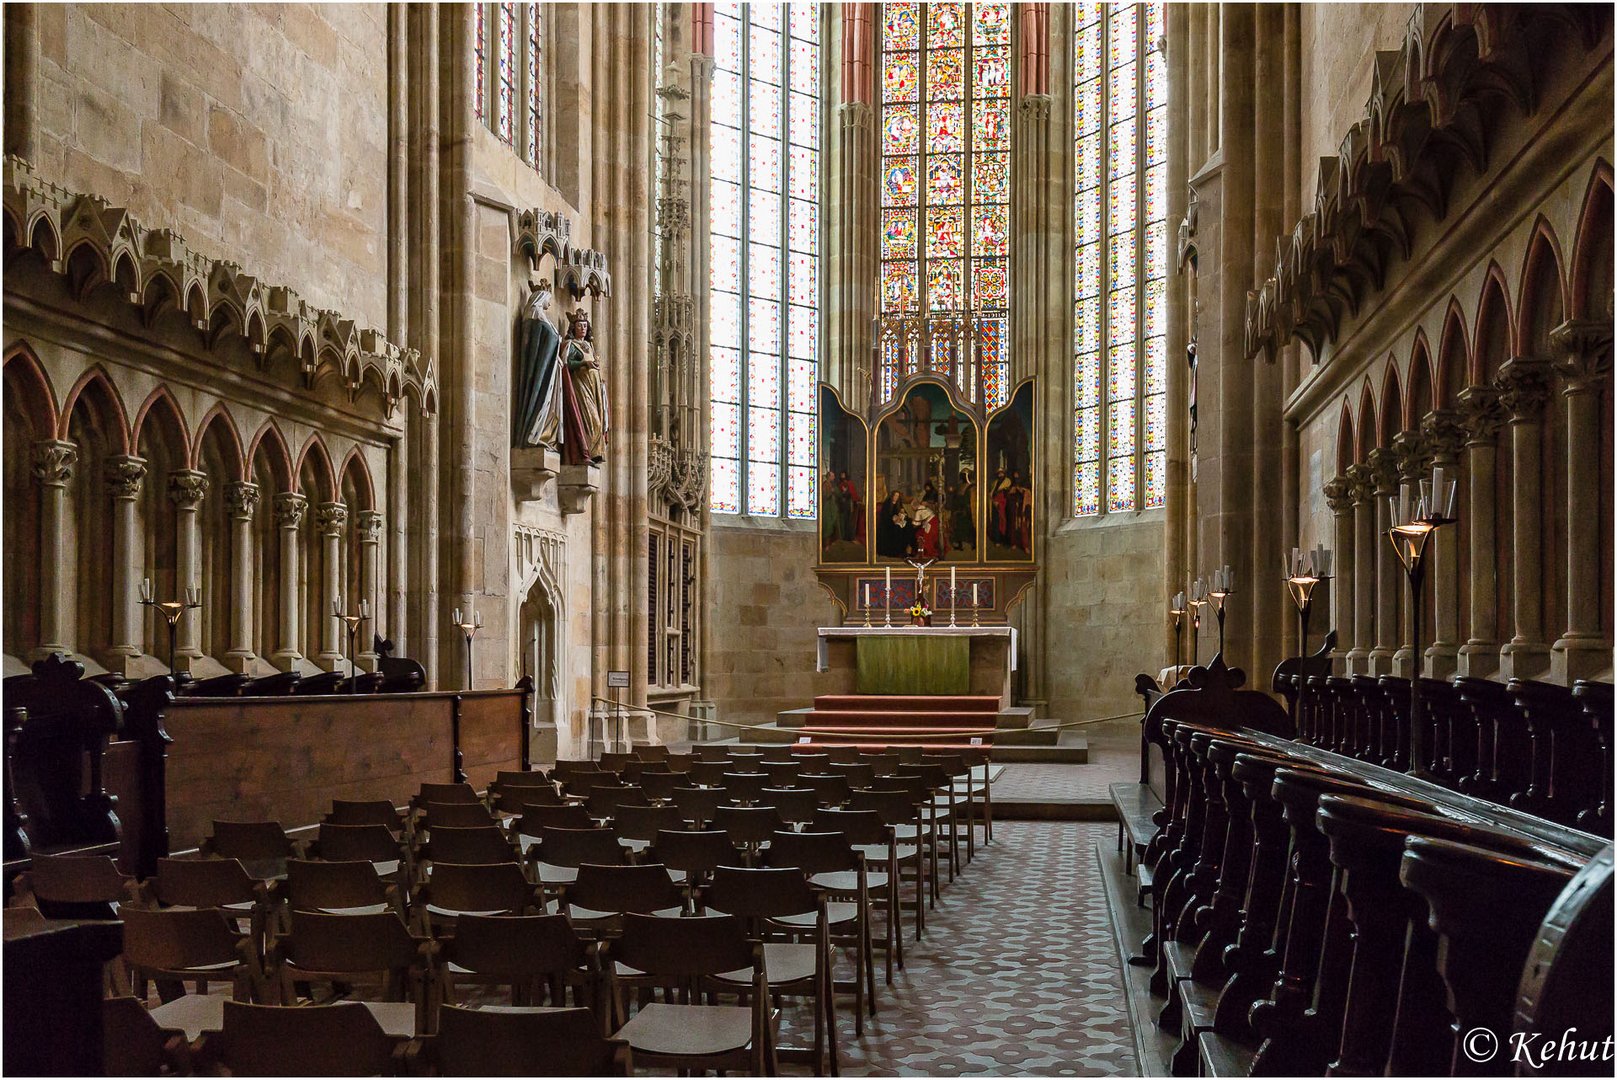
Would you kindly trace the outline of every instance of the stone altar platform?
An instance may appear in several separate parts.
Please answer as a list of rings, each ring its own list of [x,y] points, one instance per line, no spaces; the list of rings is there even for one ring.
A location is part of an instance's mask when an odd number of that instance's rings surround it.
[[[1017,667],[1017,630],[1010,625],[922,627],[895,625],[822,627],[818,629],[815,696],[892,693],[991,696],[998,698],[1001,711],[1012,709],[1011,678]]]

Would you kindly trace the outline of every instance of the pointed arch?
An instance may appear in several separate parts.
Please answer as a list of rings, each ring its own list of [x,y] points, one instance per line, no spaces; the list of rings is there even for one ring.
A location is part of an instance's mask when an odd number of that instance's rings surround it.
[[[1463,312],[1457,299],[1451,296],[1447,307],[1438,349],[1434,385],[1436,407],[1447,407],[1453,404],[1457,395],[1464,387],[1470,368],[1470,349]]]
[[[365,460],[361,447],[356,446],[347,453],[339,474],[339,494],[347,491],[351,483],[353,489],[358,497],[358,501],[349,503],[349,512],[376,509],[375,490],[368,465]],[[339,501],[349,501],[339,497]]]
[[[1363,462],[1367,460],[1370,450],[1374,448],[1374,442],[1377,430],[1377,416],[1374,392],[1370,379],[1366,376],[1361,390],[1360,403],[1360,412],[1355,445],[1358,461]]]
[[[231,475],[218,478],[224,480],[242,480],[249,479],[246,472],[249,459],[245,452],[239,431],[229,411],[222,402],[217,402],[209,409],[198,426],[192,450],[192,460],[201,463],[204,459],[204,445],[210,438],[214,441],[231,470]]]
[[[1434,388],[1433,364],[1424,328],[1417,328],[1412,348],[1406,384],[1408,391],[1405,399],[1404,430],[1418,430],[1425,414],[1435,408],[1436,394]]]
[[[1341,406],[1336,446],[1336,475],[1341,476],[1357,459],[1358,450],[1355,438],[1355,432],[1350,401],[1344,396]]]
[[[1601,160],[1596,163],[1584,201],[1575,237],[1571,276],[1568,292],[1570,318],[1610,318],[1613,301],[1613,180],[1611,163]]]
[[[1508,358],[1515,336],[1512,308],[1504,275],[1497,262],[1490,262],[1479,301],[1473,338],[1472,362],[1469,382],[1473,384],[1483,384],[1491,382],[1499,367]]]
[[[62,249],[61,235],[57,223],[48,212],[41,210],[28,225],[29,246],[38,251],[43,258],[49,262],[54,262],[60,258]]]
[[[310,435],[299,452],[295,474],[299,490],[313,503],[337,501],[337,477],[328,451],[320,435],[316,433]],[[305,469],[311,469],[310,474],[321,488],[316,492],[303,490]]]
[[[65,257],[63,266],[70,290],[76,298],[82,299],[88,296],[93,290],[111,279],[110,269],[103,253],[87,238],[75,244]]]
[[[288,446],[274,420],[266,420],[255,434],[249,446],[246,458],[250,469],[256,470],[262,463],[277,483],[276,492],[291,492],[296,490],[296,479]]]
[[[1400,432],[1403,415],[1403,396],[1398,365],[1395,358],[1389,357],[1382,389],[1377,432],[1377,447],[1391,448],[1394,437]]]
[[[17,342],[7,349],[3,362],[4,381],[16,396],[18,404],[30,418],[40,438],[58,438],[58,409],[54,391],[49,379],[32,348],[23,342]]]
[[[1567,308],[1564,267],[1559,241],[1553,228],[1541,212],[1536,221],[1523,264],[1516,322],[1515,355],[1549,357],[1549,333],[1562,322]]]
[[[67,432],[75,412],[82,404],[90,413],[91,419],[109,441],[109,451],[120,454],[127,454],[131,445],[130,430],[127,414],[120,395],[103,367],[97,364],[81,374],[63,404],[57,427],[58,432]]]
[[[145,433],[145,424],[155,410],[166,414],[166,418],[172,421],[178,434],[175,446],[182,459],[179,465],[190,469],[195,458],[181,408],[167,385],[158,385],[138,409],[132,428],[131,445],[138,448]]]

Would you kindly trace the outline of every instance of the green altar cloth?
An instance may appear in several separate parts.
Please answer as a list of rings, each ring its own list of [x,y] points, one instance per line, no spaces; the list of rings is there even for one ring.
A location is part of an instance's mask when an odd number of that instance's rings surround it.
[[[936,635],[917,630],[886,635],[862,636],[856,639],[856,691],[861,694],[886,695],[965,695],[970,691],[970,637],[957,635]]]

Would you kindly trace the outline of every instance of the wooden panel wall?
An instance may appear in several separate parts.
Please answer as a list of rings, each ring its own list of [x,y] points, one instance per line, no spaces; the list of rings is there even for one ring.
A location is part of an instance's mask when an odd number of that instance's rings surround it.
[[[480,788],[492,779],[497,768],[517,769],[523,695],[508,690],[466,693],[214,699],[181,699],[166,713],[166,728],[173,741],[168,754],[167,815],[174,851],[197,847],[213,820],[276,820],[289,830],[318,822],[333,798],[407,801],[423,782],[445,782],[452,778],[452,720],[457,696],[462,704],[462,748],[469,777]]]

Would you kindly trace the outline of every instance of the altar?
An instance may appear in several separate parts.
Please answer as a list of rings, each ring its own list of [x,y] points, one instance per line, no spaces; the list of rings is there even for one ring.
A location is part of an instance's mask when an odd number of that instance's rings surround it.
[[[1011,708],[1012,675],[1017,669],[1017,630],[1012,626],[899,626],[823,626],[817,631],[816,695],[977,696],[998,698],[1001,710]]]

